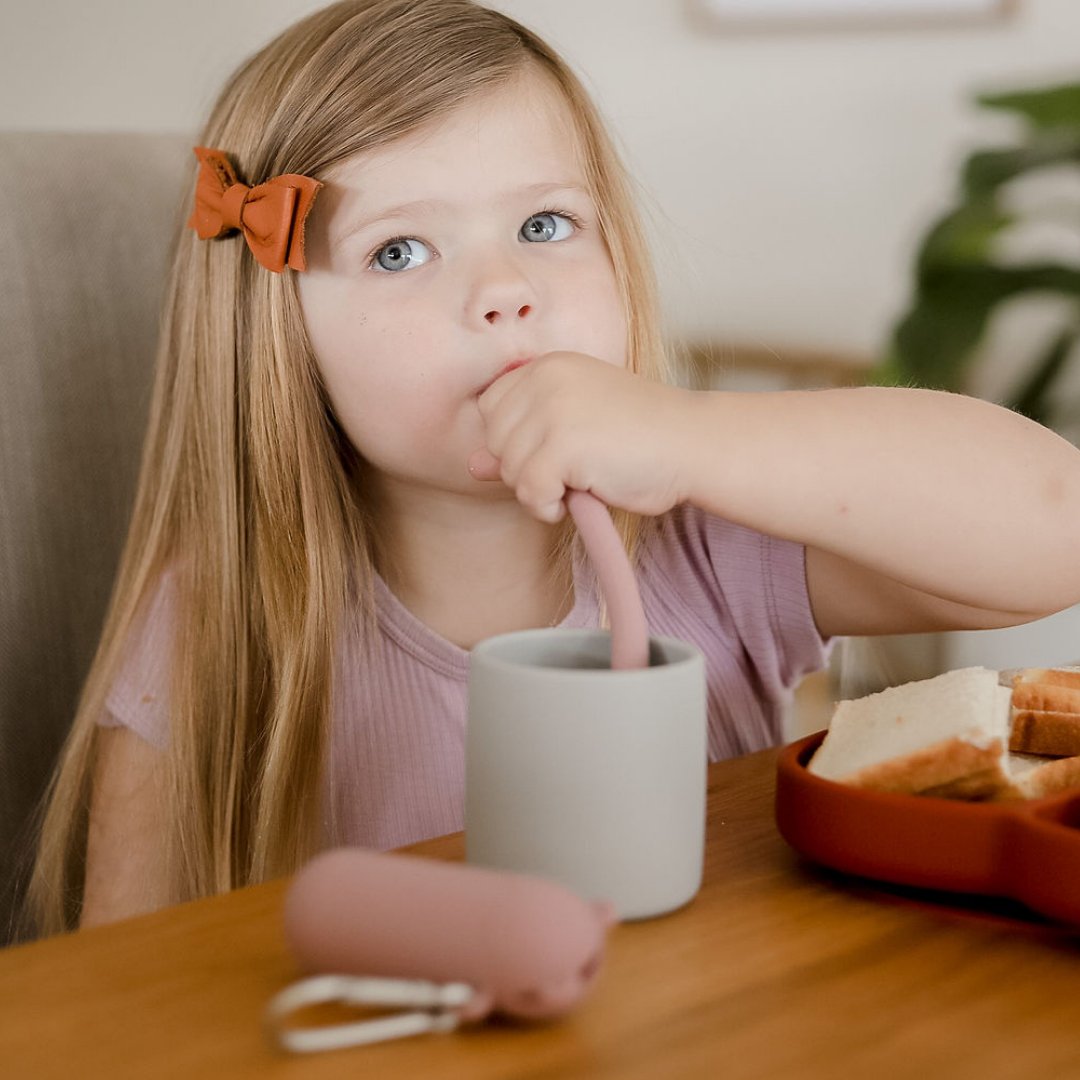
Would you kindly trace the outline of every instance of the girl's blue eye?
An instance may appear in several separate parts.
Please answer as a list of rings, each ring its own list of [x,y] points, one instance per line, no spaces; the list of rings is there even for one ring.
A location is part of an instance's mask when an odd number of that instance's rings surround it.
[[[420,265],[428,261],[431,252],[424,243],[414,238],[397,238],[386,243],[375,253],[371,268],[378,271],[395,273],[407,269],[413,265]],[[416,249],[428,252],[427,257],[418,257]]]
[[[573,230],[576,223],[569,215],[553,211],[545,211],[530,217],[521,230],[521,234],[528,242],[546,242],[550,240],[561,240],[566,239],[573,234]]]

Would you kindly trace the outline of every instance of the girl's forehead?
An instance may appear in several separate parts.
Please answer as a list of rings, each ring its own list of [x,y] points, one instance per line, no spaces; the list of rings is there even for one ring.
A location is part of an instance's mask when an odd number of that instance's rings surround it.
[[[528,75],[471,98],[444,115],[391,142],[354,155],[329,171],[326,180],[375,198],[392,193],[400,196],[408,190],[463,183],[479,193],[496,180],[500,186],[528,185],[544,178],[585,186],[577,126],[570,104],[548,80]]]

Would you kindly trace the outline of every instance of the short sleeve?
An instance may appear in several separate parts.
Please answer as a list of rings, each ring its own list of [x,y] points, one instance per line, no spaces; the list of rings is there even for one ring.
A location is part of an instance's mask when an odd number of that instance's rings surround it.
[[[106,699],[104,712],[97,720],[104,727],[127,727],[158,748],[164,750],[168,742],[169,690],[175,631],[176,585],[172,571],[165,571],[142,614],[135,621],[129,634],[120,668]]]
[[[656,584],[651,623],[698,645],[705,657],[708,683],[710,723],[710,756],[713,760],[774,745],[783,738],[783,718],[794,688],[804,676],[827,665],[832,642],[818,631],[812,611],[806,577],[806,550],[803,544],[758,532],[684,503],[667,515],[650,569]]]
[[[814,620],[806,576],[806,549],[803,544],[762,534],[759,543],[760,571],[767,618],[771,633],[768,638],[775,651],[767,649],[759,664],[772,671],[780,685],[789,688],[796,686],[805,675],[821,669],[827,663],[832,641],[820,633]]]

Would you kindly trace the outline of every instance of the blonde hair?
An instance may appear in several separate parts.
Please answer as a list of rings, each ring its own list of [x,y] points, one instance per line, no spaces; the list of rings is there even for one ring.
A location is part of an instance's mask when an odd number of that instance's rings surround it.
[[[365,499],[364,466],[332,416],[304,326],[293,271],[273,274],[258,266],[241,240],[202,242],[178,220],[157,357],[156,383],[131,523],[100,642],[44,806],[26,908],[37,934],[77,926],[82,901],[89,797],[101,713],[138,620],[167,572],[175,590],[167,779],[161,790],[168,833],[162,838],[174,903],[293,872],[319,845],[319,810],[335,644],[350,618],[365,636],[374,633],[372,582],[379,559],[377,524]],[[662,338],[653,272],[628,177],[594,107],[577,77],[544,42],[506,15],[467,0],[342,0],[299,21],[247,60],[228,80],[197,142],[227,151],[242,181],[251,184],[284,172],[320,177],[340,162],[406,135],[531,67],[553,80],[572,114],[585,171],[626,311],[630,369],[664,382],[675,378]],[[614,519],[632,557],[638,552],[648,522],[617,510]],[[552,559],[565,569],[573,552],[573,529],[561,529]],[[390,71],[388,58],[408,54],[408,72]],[[193,191],[197,164],[193,153],[186,191]]]

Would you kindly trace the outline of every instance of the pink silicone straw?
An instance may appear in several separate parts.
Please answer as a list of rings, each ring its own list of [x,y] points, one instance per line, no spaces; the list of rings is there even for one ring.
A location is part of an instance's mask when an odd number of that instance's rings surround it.
[[[604,503],[588,492],[569,489],[565,497],[567,507],[581,536],[588,556],[597,574],[608,609],[611,627],[611,669],[647,668],[649,653],[648,629],[636,581],[626,551]]]

